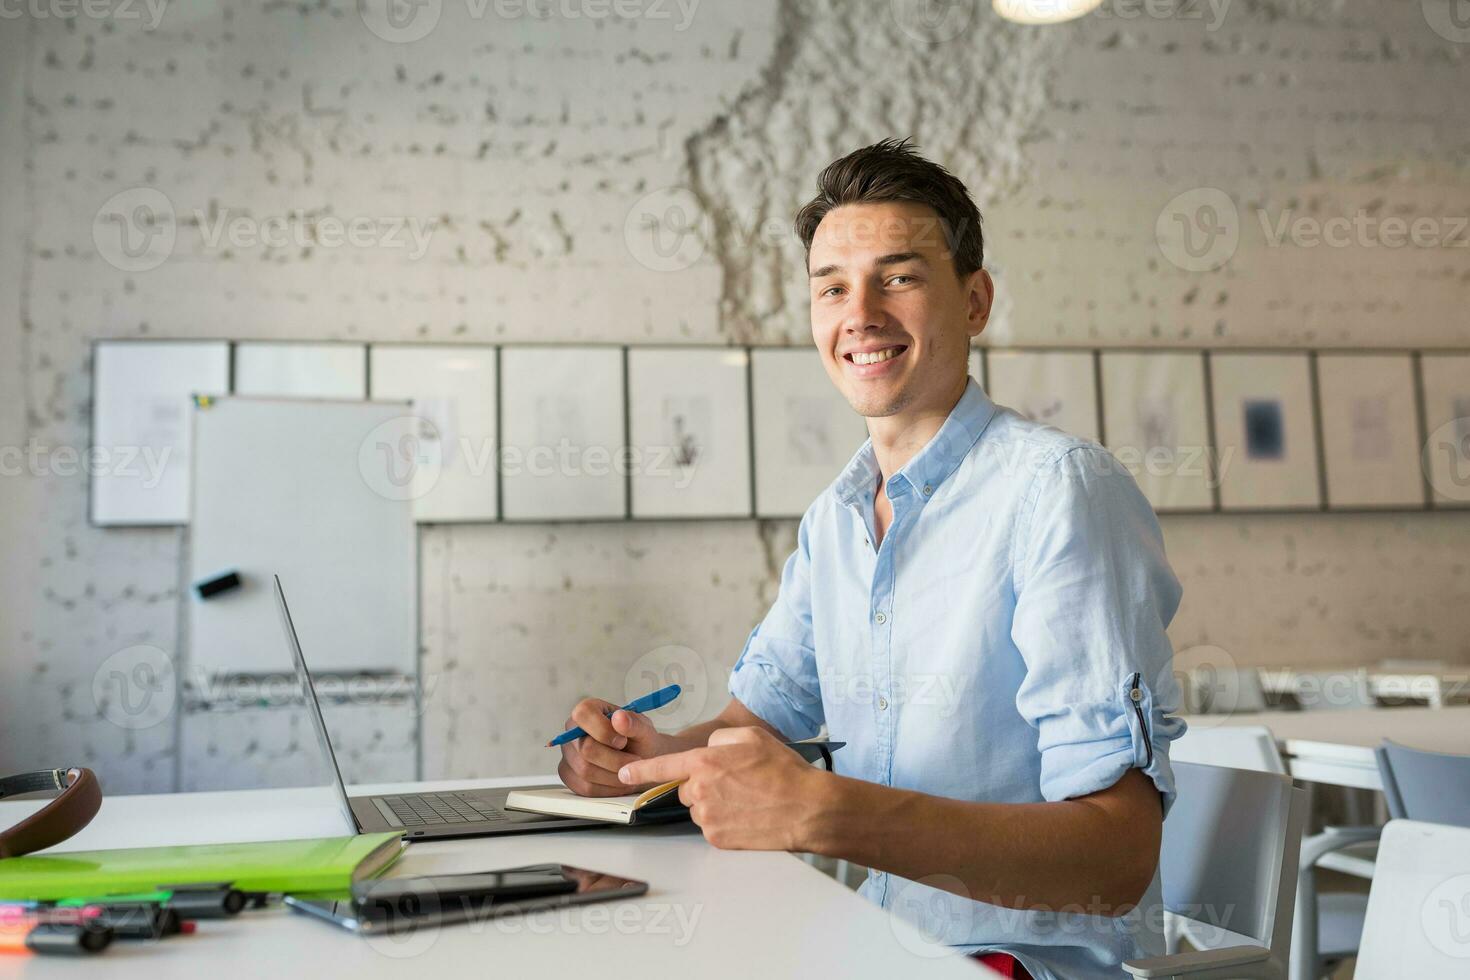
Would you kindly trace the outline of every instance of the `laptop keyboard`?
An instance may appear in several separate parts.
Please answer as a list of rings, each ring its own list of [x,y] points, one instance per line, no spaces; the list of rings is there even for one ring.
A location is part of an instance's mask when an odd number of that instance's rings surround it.
[[[507,816],[501,808],[478,799],[470,794],[440,793],[397,796],[374,797],[372,801],[383,817],[392,825],[408,827],[481,822],[506,820]]]

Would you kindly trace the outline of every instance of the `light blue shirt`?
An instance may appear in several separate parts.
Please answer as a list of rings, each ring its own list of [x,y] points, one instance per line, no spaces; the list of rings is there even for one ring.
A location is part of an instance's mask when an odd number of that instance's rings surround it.
[[[894,520],[875,550],[874,495],[880,474],[869,442],[804,515],[774,606],[751,635],[731,675],[730,693],[789,738],[812,737],[824,723],[831,737],[848,745],[833,756],[837,773],[873,782],[966,801],[1025,803],[1066,800],[1110,788],[1131,768],[1143,769],[1170,803],[1174,790],[1167,748],[1184,730],[1166,628],[1178,606],[1182,591],[1167,562],[1158,521],[1131,477],[1106,449],[995,405],[973,379],[937,435],[885,484]],[[978,902],[884,873],[871,872],[862,894],[917,926],[926,937],[966,952],[997,949],[1013,953],[1036,978],[1117,977],[1122,960],[1162,952],[1157,935],[1158,877],[1138,910],[1119,918],[1078,911],[1026,912]]]

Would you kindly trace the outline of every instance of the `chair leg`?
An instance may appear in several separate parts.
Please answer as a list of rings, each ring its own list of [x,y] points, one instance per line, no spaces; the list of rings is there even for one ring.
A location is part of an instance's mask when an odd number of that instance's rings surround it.
[[[1320,976],[1320,965],[1318,957],[1318,942],[1317,903],[1314,869],[1310,864],[1299,869],[1296,894],[1289,973],[1290,980],[1317,980]]]

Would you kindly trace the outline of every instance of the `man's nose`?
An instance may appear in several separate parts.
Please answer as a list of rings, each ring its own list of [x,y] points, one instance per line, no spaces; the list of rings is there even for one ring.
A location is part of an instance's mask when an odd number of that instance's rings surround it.
[[[847,314],[844,320],[844,330],[855,333],[882,329],[886,322],[886,314],[882,306],[881,297],[876,290],[862,287],[855,287],[850,294]]]

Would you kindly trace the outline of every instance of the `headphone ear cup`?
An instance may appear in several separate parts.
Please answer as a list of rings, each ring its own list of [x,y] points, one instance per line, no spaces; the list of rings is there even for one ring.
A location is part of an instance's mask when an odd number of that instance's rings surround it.
[[[70,838],[87,826],[99,811],[103,796],[100,783],[93,771],[82,767],[73,767],[65,770],[46,770],[0,779],[0,798],[61,788],[60,795],[40,809],[8,829],[0,830],[0,858],[15,857],[45,849]],[[63,787],[62,777],[68,780]]]

